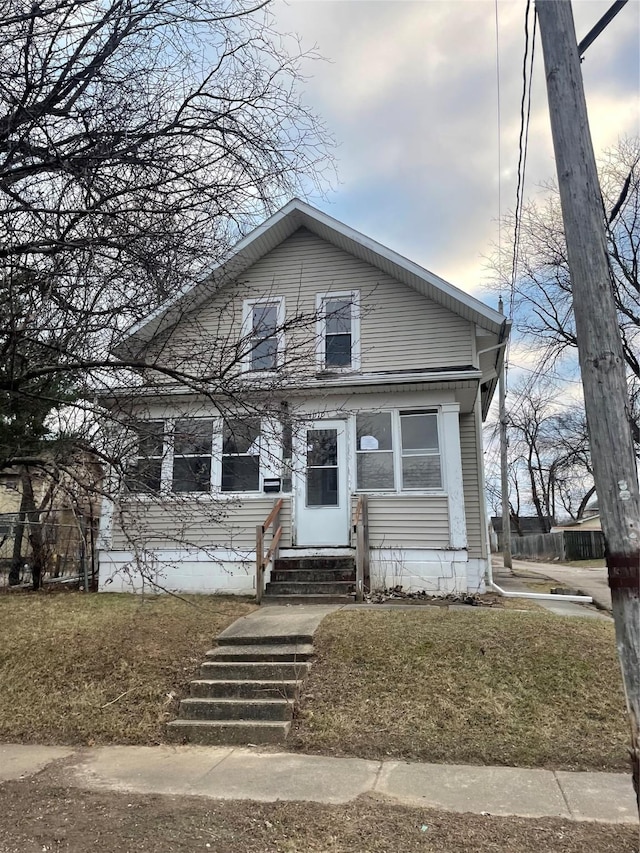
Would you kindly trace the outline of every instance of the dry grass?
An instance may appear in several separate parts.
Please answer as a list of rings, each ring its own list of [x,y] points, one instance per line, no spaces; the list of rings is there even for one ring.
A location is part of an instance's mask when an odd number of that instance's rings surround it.
[[[429,809],[404,807],[365,797],[339,807],[299,802],[260,803],[247,801],[223,802],[193,797],[175,797],[105,791],[95,792],[49,788],[33,780],[0,785],[0,852],[5,853],[39,853],[46,850],[61,853],[84,853],[95,850],[105,853],[208,853],[364,853],[586,853],[637,853],[637,830],[632,826],[610,825],[554,819],[531,819],[448,813]]]
[[[168,596],[142,599],[131,595],[65,593],[44,595],[2,595],[0,603],[0,741],[55,743],[153,743],[165,740],[164,723],[176,715],[178,701],[219,631],[254,607],[247,601],[230,597],[190,596],[183,600]]]
[[[307,682],[290,744],[299,750],[379,758],[394,756],[435,762],[514,765],[593,770],[626,770],[626,726],[612,624],[590,619],[565,619],[542,612],[518,613],[511,611],[448,612],[440,608],[425,608],[419,612],[338,612],[324,620],[316,637],[318,657]]]

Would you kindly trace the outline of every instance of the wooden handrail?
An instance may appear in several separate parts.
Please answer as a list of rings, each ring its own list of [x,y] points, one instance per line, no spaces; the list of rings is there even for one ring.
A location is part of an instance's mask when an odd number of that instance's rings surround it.
[[[283,529],[280,523],[280,514],[283,504],[283,498],[279,498],[275,503],[264,523],[256,526],[256,601],[260,605],[264,589],[264,575],[270,563],[277,558],[278,548]],[[272,526],[275,528],[269,548],[265,556],[264,549],[264,541],[265,535]]]
[[[283,498],[280,498],[275,502],[274,506],[262,526],[265,533],[272,524],[275,518],[280,511],[283,505]]]

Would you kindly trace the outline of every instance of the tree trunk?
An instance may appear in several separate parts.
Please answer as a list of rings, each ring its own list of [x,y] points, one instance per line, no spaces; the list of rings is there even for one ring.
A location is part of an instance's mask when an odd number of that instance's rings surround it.
[[[31,565],[33,589],[37,591],[41,588],[44,574],[46,570],[46,557],[40,521],[40,511],[36,505],[31,477],[27,470],[23,475],[22,479],[23,497],[25,501],[25,509],[29,527],[29,539],[31,547]]]

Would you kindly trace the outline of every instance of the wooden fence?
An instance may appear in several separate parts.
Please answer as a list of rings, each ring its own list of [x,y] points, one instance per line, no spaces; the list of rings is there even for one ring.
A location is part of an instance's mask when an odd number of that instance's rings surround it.
[[[599,559],[604,557],[604,538],[601,531],[570,530],[559,531],[559,532],[512,538],[512,557],[524,559],[531,558],[549,560],[561,560],[565,561],[576,560]]]

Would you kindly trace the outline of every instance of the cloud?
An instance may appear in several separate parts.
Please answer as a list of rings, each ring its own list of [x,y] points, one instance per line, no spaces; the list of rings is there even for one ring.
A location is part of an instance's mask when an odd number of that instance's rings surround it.
[[[505,0],[499,2],[500,44],[501,178],[498,182],[498,145],[495,16],[493,0],[407,2],[400,0],[321,2],[301,1],[275,5],[279,27],[300,32],[304,43],[315,44],[329,61],[308,66],[307,100],[322,114],[338,141],[339,188],[322,206],[331,214],[466,289],[473,291],[487,278],[485,258],[498,238],[498,214],[514,207],[516,181],[524,41],[524,4]],[[638,132],[638,56],[640,3],[627,6],[591,47],[583,64],[591,124],[596,152],[615,143],[619,136]],[[540,45],[538,41],[529,136],[527,193],[555,174]],[[609,0],[574,3],[577,30],[581,38],[609,6]]]

